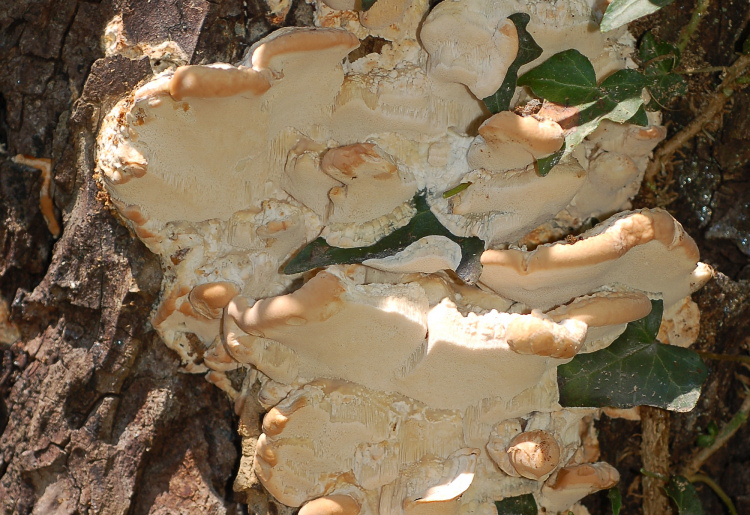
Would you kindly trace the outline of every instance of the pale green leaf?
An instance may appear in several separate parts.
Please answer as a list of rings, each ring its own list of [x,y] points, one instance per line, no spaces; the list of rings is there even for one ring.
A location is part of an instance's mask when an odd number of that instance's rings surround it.
[[[609,5],[606,10],[603,17],[600,28],[602,32],[607,32],[615,29],[637,19],[657,11],[663,7],[673,2],[675,0],[613,0]]]
[[[465,182],[467,183],[462,183],[455,187],[444,192],[442,196],[447,199],[456,195],[467,188],[473,184],[470,182]]]

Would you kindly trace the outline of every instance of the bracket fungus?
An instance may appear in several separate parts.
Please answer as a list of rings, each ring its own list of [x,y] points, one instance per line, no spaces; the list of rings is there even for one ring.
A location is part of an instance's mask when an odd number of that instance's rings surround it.
[[[648,128],[605,120],[575,148],[565,148],[572,129],[549,111],[524,108],[533,92],[513,85],[512,110],[491,115],[482,100],[504,85],[525,37],[508,17],[520,12],[529,15],[527,31],[543,49],[541,56],[520,66],[523,73],[559,51],[574,48],[589,59],[599,79],[630,66],[633,41],[623,28],[602,35],[596,26],[598,3],[585,0],[458,0],[439,3],[430,12],[428,0],[379,1],[366,13],[356,12],[353,0],[315,0],[317,27],[281,29],[258,41],[239,64],[191,65],[163,71],[121,100],[105,118],[97,142],[98,181],[114,211],[162,261],[165,274],[163,294],[151,322],[167,345],[178,353],[186,371],[204,374],[242,405],[243,396],[254,395],[268,411],[243,481],[253,474],[279,502],[301,509],[299,514],[492,514],[501,499],[529,493],[549,513],[566,510],[588,494],[616,483],[618,472],[598,459],[591,421],[598,408],[566,408],[560,404],[556,367],[608,346],[632,323],[649,315],[652,300],[662,299],[671,324],[663,333],[686,346],[690,294],[711,278],[710,268],[698,262],[698,249],[676,220],[664,210],[627,211],[652,149],[665,134],[655,113]],[[285,275],[288,262],[318,237],[314,269]],[[577,228],[593,216],[606,220],[570,241],[559,241],[551,227]],[[482,273],[460,275],[471,237],[483,244],[476,257]],[[380,52],[354,58],[349,55],[368,35],[385,40]],[[419,191],[436,233],[414,229]],[[392,251],[377,246],[397,231],[417,237]],[[536,172],[540,161],[560,153],[546,177]]]

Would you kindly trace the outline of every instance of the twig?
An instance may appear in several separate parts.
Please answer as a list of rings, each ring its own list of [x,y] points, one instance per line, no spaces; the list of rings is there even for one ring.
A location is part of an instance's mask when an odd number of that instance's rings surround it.
[[[680,51],[681,54],[688,45],[690,39],[695,32],[702,18],[709,6],[711,0],[698,0],[695,9],[692,14],[691,18],[687,25],[682,30],[678,40],[677,47]]]
[[[669,475],[669,413],[659,408],[644,406],[641,410],[641,418],[642,436],[641,453],[643,468],[651,473],[643,475],[643,515],[666,515],[671,513],[669,500],[664,491],[665,480]]]
[[[651,478],[660,480],[665,482],[669,480],[669,477],[665,475],[652,472],[642,467],[640,470],[640,473],[645,476]]]
[[[686,75],[693,74],[702,73],[706,73],[725,72],[728,68],[724,66],[711,66],[707,67],[679,71],[681,70],[676,71],[675,73]]]
[[[671,156],[697,134],[701,131],[704,125],[714,119],[723,109],[727,101],[735,89],[742,86],[737,84],[737,80],[750,66],[750,55],[741,55],[726,71],[725,78],[716,90],[713,98],[701,114],[657,150],[646,171],[645,178],[646,182],[652,182],[657,174],[661,171],[663,164],[668,161]]]
[[[699,355],[708,359],[716,360],[721,361],[728,361],[748,363],[750,364],[750,356],[727,355],[723,354],[717,354],[709,352],[703,351],[694,351]]]
[[[735,506],[727,494],[712,478],[702,474],[697,474],[687,479],[692,483],[702,482],[711,488],[714,492],[724,503],[731,515],[738,515]]]
[[[711,446],[704,448],[697,452],[680,470],[680,474],[689,478],[695,475],[704,463],[734,435],[742,426],[747,421],[750,414],[750,393],[745,398],[738,412],[733,416],[731,420],[724,425],[717,435],[714,442]]]

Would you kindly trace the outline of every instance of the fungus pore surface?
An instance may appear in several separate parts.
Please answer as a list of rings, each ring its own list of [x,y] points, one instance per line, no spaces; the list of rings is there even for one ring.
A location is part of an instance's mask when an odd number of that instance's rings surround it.
[[[244,434],[255,454],[244,455],[236,490],[259,482],[283,504],[301,508],[299,514],[495,514],[495,501],[529,493],[547,514],[567,510],[587,494],[614,485],[618,472],[590,451],[596,410],[560,406],[556,369],[577,355],[609,346],[630,322],[647,316],[656,298],[674,315],[664,335],[689,335],[690,294],[707,281],[711,270],[698,262],[698,249],[676,220],[664,210],[628,211],[652,149],[666,133],[653,113],[648,128],[606,121],[542,177],[537,163],[562,149],[567,132],[547,110],[524,110],[532,91],[517,87],[509,110],[492,115],[482,100],[500,88],[519,50],[519,31],[509,15],[529,14],[528,32],[544,51],[522,73],[562,50],[575,49],[591,60],[599,81],[632,64],[633,41],[624,28],[603,34],[597,29],[599,3],[587,0],[462,0],[439,2],[430,12],[428,0],[379,0],[368,12],[356,12],[353,0],[315,0],[315,27],[280,29],[255,44],[240,63],[193,65],[164,70],[120,100],[104,120],[97,145],[98,179],[110,205],[141,240],[162,259],[165,280],[152,322],[164,342],[180,356],[185,371],[204,374],[242,407],[251,394],[267,409],[260,437]],[[382,248],[370,256],[287,276],[283,271],[291,259],[316,238],[338,255],[418,232],[415,195],[422,195],[445,232],[418,236],[391,252]],[[467,241],[482,241],[474,263],[482,268],[475,285],[461,280],[455,272],[470,250]],[[354,59],[347,56],[368,36],[385,41],[380,51]],[[594,217],[604,221],[571,241],[558,239]]]

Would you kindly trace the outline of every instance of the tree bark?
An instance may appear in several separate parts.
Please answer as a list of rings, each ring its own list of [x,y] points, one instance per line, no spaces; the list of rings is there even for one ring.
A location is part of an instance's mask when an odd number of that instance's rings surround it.
[[[643,466],[647,473],[664,476],[669,476],[669,414],[665,410],[645,406],[640,409],[643,438],[641,451]],[[670,515],[672,511],[667,497],[664,491],[665,481],[656,477],[646,475],[642,478],[644,501],[644,515]]]
[[[0,294],[11,315],[0,320],[1,334],[21,337],[1,344],[4,357],[0,379],[0,511],[6,513],[236,513],[242,510],[231,489],[240,454],[236,415],[226,396],[199,376],[180,373],[178,360],[159,340],[147,321],[160,290],[161,272],[158,260],[103,207],[93,178],[95,141],[99,122],[116,100],[153,72],[148,57],[104,56],[100,42],[106,23],[119,14],[131,42],[144,44],[167,39],[177,42],[191,59],[234,60],[242,49],[236,42],[235,23],[244,27],[249,14],[239,1],[208,5],[204,0],[94,3],[72,0],[41,1],[19,0],[0,5],[0,142],[4,151],[0,161]],[[41,171],[12,162],[16,154],[53,159],[55,213],[64,228],[57,242],[50,234],[39,207]]]

